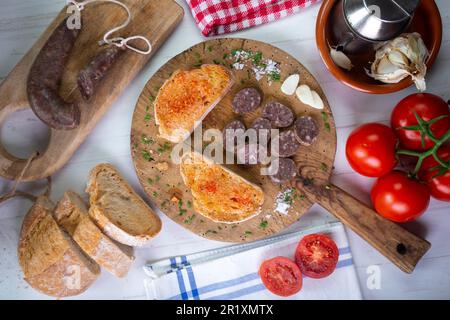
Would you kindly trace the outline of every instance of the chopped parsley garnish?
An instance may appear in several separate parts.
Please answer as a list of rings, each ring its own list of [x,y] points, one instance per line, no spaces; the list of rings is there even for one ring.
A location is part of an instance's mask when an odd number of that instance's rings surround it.
[[[262,59],[263,55],[262,57],[262,52],[258,52],[260,51],[257,52],[252,55],[252,60],[253,64],[258,65],[261,63]]]
[[[182,216],[186,214],[187,212],[187,210],[182,208],[183,207],[183,203],[182,199],[179,199],[178,204],[179,212],[179,216]]]
[[[259,224],[259,228],[263,230],[265,230],[268,226],[268,221],[264,220]]]
[[[326,164],[322,162],[321,165],[321,170],[325,172],[329,171],[328,170],[328,168],[327,164]]]
[[[171,145],[167,142],[165,142],[162,146],[161,143],[157,149],[158,154],[160,155],[166,151],[167,151],[171,149]]]
[[[207,230],[204,234],[206,235],[210,233],[217,234],[217,231],[213,230]]]
[[[221,62],[215,59],[213,61],[214,64],[219,65],[221,64]]]
[[[225,53],[224,52],[223,59],[225,59],[229,56],[227,55],[229,54]]]
[[[292,188],[288,190],[287,190],[284,195],[283,202],[287,204],[292,205],[293,203],[296,190],[297,189]]]
[[[159,194],[155,191],[152,193],[153,197],[157,197],[158,195]]]
[[[151,155],[149,151],[145,150],[143,150],[142,153],[144,159],[150,162],[150,161],[154,161],[154,159]]]
[[[268,78],[272,81],[280,81],[281,77],[279,73],[274,71],[273,71],[268,74]]]
[[[153,144],[155,141],[151,138],[147,137],[146,135],[142,135],[141,140],[143,144]]]
[[[210,53],[211,52],[213,51],[213,46],[208,46],[207,49]]]
[[[144,121],[147,122],[151,120],[152,119],[152,115],[148,113],[147,113],[144,118]]]
[[[191,201],[187,201],[187,206],[188,208],[192,208],[192,202]]]
[[[195,218],[196,217],[194,213],[193,215],[190,216],[185,219],[184,222],[186,224],[191,224]]]
[[[324,122],[324,127],[325,125],[326,130],[330,132],[331,131],[331,127],[329,122],[328,121],[329,118],[327,113],[323,111],[321,114],[322,114],[322,118]]]
[[[248,236],[250,236],[254,234],[250,231],[245,231],[244,235],[247,237]]]
[[[149,98],[149,100],[152,104],[155,100],[155,97],[151,95]]]

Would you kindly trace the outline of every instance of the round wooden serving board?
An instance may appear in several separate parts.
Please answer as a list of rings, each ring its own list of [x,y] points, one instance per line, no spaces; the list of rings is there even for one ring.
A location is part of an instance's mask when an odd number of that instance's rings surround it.
[[[230,168],[250,181],[259,185],[264,191],[265,199],[261,214],[251,219],[237,224],[226,224],[214,222],[194,212],[192,205],[192,194],[183,183],[179,170],[179,165],[173,164],[169,157],[174,145],[158,137],[158,128],[155,124],[153,101],[162,85],[174,71],[181,69],[187,70],[197,68],[202,64],[220,63],[231,69],[235,76],[235,84],[225,97],[203,121],[203,129],[214,128],[221,130],[232,120],[240,119],[249,127],[253,120],[261,114],[262,108],[268,101],[277,100],[290,107],[297,116],[308,115],[313,117],[320,126],[320,134],[316,142],[311,147],[301,147],[295,158],[297,165],[302,169],[302,173],[315,181],[328,181],[332,170],[336,148],[336,133],[330,107],[320,86],[308,70],[294,58],[285,52],[268,44],[252,40],[230,38],[211,40],[198,44],[174,57],[155,73],[146,85],[137,103],[133,118],[131,134],[131,146],[133,161],[141,184],[156,206],[177,223],[201,236],[216,240],[234,242],[255,240],[281,231],[299,219],[314,203],[297,189],[282,200],[293,204],[285,215],[276,211],[276,198],[285,190],[289,190],[289,185],[280,186],[271,182],[270,178],[260,175],[260,166],[250,166],[234,165]],[[247,65],[243,70],[236,70],[230,66],[234,61],[231,53],[237,48],[262,53],[263,59],[271,59],[279,63],[281,80],[269,83],[267,75],[258,81]],[[321,95],[326,107],[322,110],[317,110],[300,102],[295,95],[287,96],[280,91],[282,81],[291,74],[300,74],[300,84],[307,84]],[[246,87],[255,87],[263,94],[262,106],[250,114],[241,117],[232,111],[231,102],[237,91]],[[167,170],[158,170],[166,163],[169,165]]]

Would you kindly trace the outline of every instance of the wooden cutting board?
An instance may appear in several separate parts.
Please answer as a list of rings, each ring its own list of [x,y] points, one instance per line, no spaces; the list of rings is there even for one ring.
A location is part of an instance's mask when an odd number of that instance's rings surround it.
[[[334,160],[336,147],[336,133],[330,107],[318,83],[306,68],[290,55],[275,47],[258,41],[228,38],[207,41],[200,43],[169,60],[147,83],[137,103],[132,121],[131,142],[133,161],[140,181],[146,192],[160,209],[177,223],[197,234],[214,240],[234,242],[251,241],[278,233],[299,219],[313,205],[300,191],[292,192],[289,185],[279,185],[272,183],[269,177],[260,175],[260,165],[252,166],[234,165],[230,168],[262,188],[265,195],[265,199],[261,214],[244,222],[230,225],[209,220],[196,213],[193,208],[191,191],[186,188],[180,175],[179,166],[172,163],[169,158],[173,145],[158,136],[158,128],[154,121],[153,99],[164,82],[177,69],[190,69],[198,67],[199,63],[223,63],[228,67],[232,63],[231,52],[236,49],[244,49],[262,53],[262,57],[272,59],[280,64],[282,80],[289,74],[296,73],[300,74],[302,84],[306,84],[319,92],[324,99],[325,110],[314,109],[300,102],[295,96],[286,96],[280,92],[280,81],[269,83],[266,76],[258,82],[247,67],[242,70],[233,70],[236,82],[230,91],[206,118],[203,122],[203,130],[214,128],[221,130],[231,121],[237,119],[242,120],[248,128],[253,120],[261,115],[262,107],[253,112],[244,116],[239,116],[232,111],[231,102],[236,92],[245,87],[256,87],[263,95],[261,106],[272,100],[277,100],[290,107],[297,116],[306,115],[312,116],[320,126],[320,138],[311,147],[302,147],[295,157],[297,163],[311,163],[315,165],[315,179],[329,180]],[[275,211],[278,197],[292,205],[287,211]],[[162,163],[168,163],[168,170],[161,171],[157,168]],[[182,206],[176,201],[171,201],[174,195],[182,201]],[[155,161],[148,161],[148,152]],[[328,121],[323,121],[324,113]]]
[[[371,209],[339,188],[330,183],[336,149],[336,130],[330,106],[320,85],[306,68],[289,54],[268,44],[252,40],[227,38],[212,40],[198,44],[169,60],[147,83],[137,103],[133,118],[131,134],[131,147],[133,160],[139,180],[155,205],[174,221],[199,235],[210,239],[233,242],[251,241],[280,232],[302,217],[314,203],[320,204],[363,238],[405,272],[412,272],[416,264],[430,247],[428,242],[410,233],[397,224],[383,218]],[[277,100],[290,107],[297,116],[308,115],[314,118],[319,125],[320,131],[317,141],[311,146],[300,148],[294,158],[299,171],[299,179],[288,184],[280,185],[272,183],[269,178],[260,174],[260,166],[250,166],[234,165],[230,168],[248,180],[261,186],[266,197],[260,214],[244,222],[232,224],[217,223],[196,213],[192,205],[193,200],[190,190],[186,188],[179,171],[179,166],[171,161],[170,154],[174,145],[158,137],[158,128],[154,121],[154,113],[153,102],[161,86],[174,71],[181,69],[191,69],[207,63],[219,63],[233,69],[231,55],[237,48],[261,53],[264,58],[269,58],[279,63],[281,80],[293,73],[300,74],[301,84],[307,84],[321,96],[325,105],[324,110],[318,110],[302,103],[294,96],[287,96],[281,93],[281,81],[268,83],[267,76],[258,81],[252,75],[251,67],[245,67],[241,70],[233,70],[237,82],[224,98],[209,114],[202,123],[203,129],[213,128],[221,130],[232,120],[241,119],[248,127],[255,118],[261,115],[262,108],[244,116],[238,116],[232,111],[231,102],[237,91],[246,87],[254,87],[264,94],[262,105],[271,100]],[[286,212],[277,210],[280,202],[289,205]]]
[[[69,101],[78,101],[82,112],[80,127],[74,130],[66,131],[51,130],[50,139],[47,149],[36,159],[31,163],[22,180],[31,181],[51,176],[67,162],[111,105],[169,36],[181,20],[184,14],[183,9],[172,0],[122,0],[128,6],[132,14],[131,23],[124,29],[115,35],[126,37],[133,35],[143,35],[149,39],[154,50],[148,55],[143,55],[127,50],[119,59],[97,89],[96,94],[89,102],[84,102],[76,85],[76,78],[80,69],[84,67],[103,47],[98,46],[98,41],[102,39],[105,32],[123,23],[127,17],[123,9],[117,5],[102,3],[94,3],[86,6],[82,13],[82,31],[76,42],[65,70],[60,91],[61,96]],[[53,31],[67,15],[65,7],[55,19],[35,44],[15,67],[0,86],[0,122],[4,122],[7,117],[15,112],[29,107],[26,89],[29,70],[36,56]],[[0,145],[0,175],[8,179],[15,179],[24,167],[26,160],[20,159],[8,153],[4,147]]]

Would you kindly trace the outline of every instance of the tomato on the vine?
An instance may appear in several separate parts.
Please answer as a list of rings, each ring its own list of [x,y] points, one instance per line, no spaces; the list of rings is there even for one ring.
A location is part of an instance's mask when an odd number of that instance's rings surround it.
[[[408,177],[406,173],[399,171],[393,171],[377,180],[371,191],[371,197],[375,210],[382,216],[396,222],[405,222],[413,220],[423,214],[428,207],[430,200],[430,192],[427,185],[423,184],[418,181]]]
[[[400,101],[394,109],[391,116],[391,125],[399,139],[402,146],[407,149],[420,151],[429,149],[434,146],[434,142],[427,137],[424,138],[425,145],[422,145],[422,139],[420,130],[407,130],[402,127],[414,126],[418,124],[415,113],[425,121],[429,121],[438,117],[447,115],[448,117],[433,123],[430,127],[432,134],[438,139],[441,137],[450,129],[450,113],[448,104],[438,96],[427,93],[420,93],[418,94],[413,94]]]
[[[432,196],[437,199],[443,201],[450,201],[450,169],[441,175],[439,175],[440,172],[438,163],[432,155],[429,155],[423,162],[421,168],[419,172],[419,178],[427,183],[430,190]],[[437,150],[437,155],[442,161],[446,162],[450,162],[450,145],[444,145]]]
[[[372,177],[379,177],[384,175],[391,171],[395,167],[397,162],[395,154],[395,150],[397,141],[396,137],[392,129],[385,125],[377,123],[369,123],[359,127],[352,132],[347,140],[346,149],[346,156],[349,163],[355,171],[365,176]]]

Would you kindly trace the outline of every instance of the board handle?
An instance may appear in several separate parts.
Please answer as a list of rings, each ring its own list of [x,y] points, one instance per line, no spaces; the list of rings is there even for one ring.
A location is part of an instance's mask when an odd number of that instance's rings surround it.
[[[314,186],[306,186],[301,183],[297,186],[306,192],[309,199],[321,205],[361,237],[403,271],[411,274],[419,261],[432,245],[429,242],[413,234],[406,230],[398,224],[384,218],[371,209],[360,201],[338,187],[333,185],[327,185],[322,187]]]

